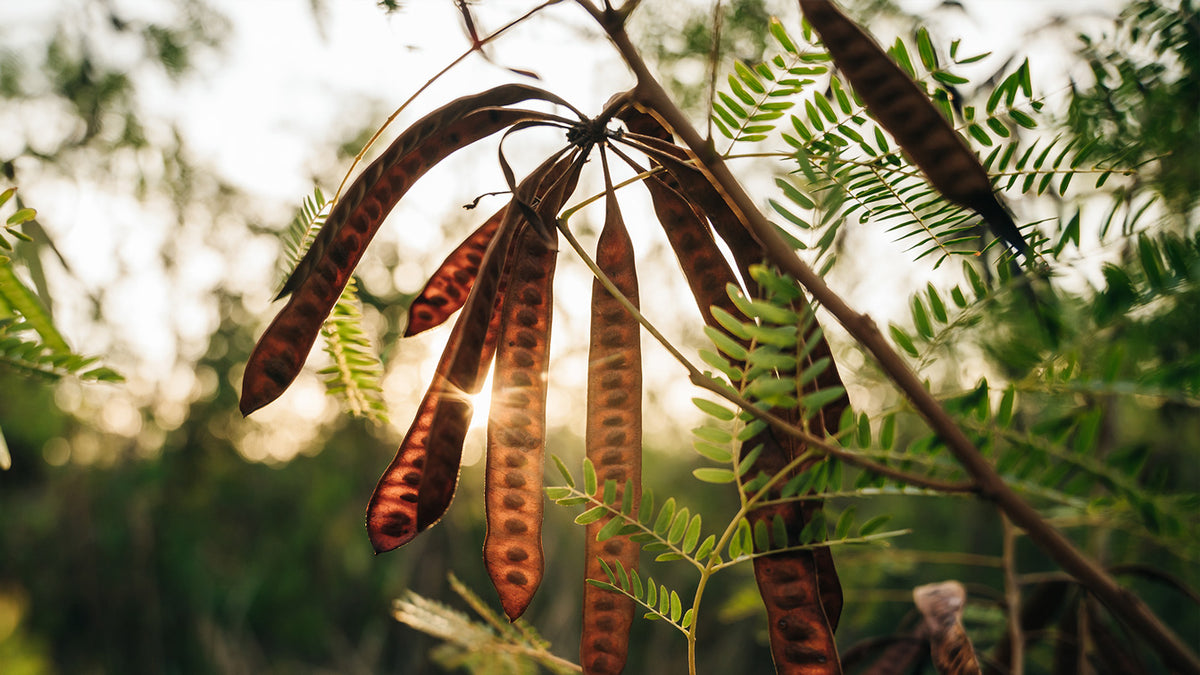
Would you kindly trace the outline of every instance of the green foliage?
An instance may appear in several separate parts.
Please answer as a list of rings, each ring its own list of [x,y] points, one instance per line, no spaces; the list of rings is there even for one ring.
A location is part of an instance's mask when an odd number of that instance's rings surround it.
[[[123,379],[118,373],[106,367],[96,365],[99,357],[86,357],[73,352],[63,336],[55,326],[44,302],[18,276],[13,259],[0,255],[0,365],[24,374],[52,380],[67,376],[73,376],[85,381],[119,382]],[[27,241],[27,236],[15,228],[36,218],[36,209],[18,205],[16,211],[6,218],[5,228],[0,237],[0,246],[12,250],[5,235]],[[6,442],[0,432],[0,471],[11,467],[11,459]],[[0,193],[0,209],[16,194],[16,188],[9,188]]]
[[[776,179],[784,199],[770,199],[771,208],[795,229],[788,235],[798,249],[813,249],[818,259],[831,252],[844,222],[882,222],[913,259],[933,258],[935,268],[953,255],[976,255],[980,249],[979,228],[974,214],[941,198],[871,117],[854,91],[826,65],[828,57],[807,25],[803,41],[794,40],[777,20],[769,28],[779,53],[754,67],[739,64],[713,106],[713,125],[734,144],[781,139],[798,166],[794,172],[800,180]],[[962,104],[954,88],[969,83],[952,69],[983,59],[988,54],[960,55],[959,41],[950,45],[951,66],[942,66],[926,31],[917,34],[919,60],[914,61],[903,41],[896,41],[889,53],[916,80],[948,119],[961,116],[960,132],[968,144],[991,149],[984,161],[999,189],[1037,197],[1052,189],[1063,196],[1079,173],[1091,175],[1099,188],[1115,173],[1127,174],[1132,161],[1127,150],[1102,149],[1094,142],[1023,137],[1022,131],[1035,130],[1043,104],[1032,91],[1028,61],[1023,62],[996,85],[983,107]]]
[[[749,63],[760,61],[771,40],[761,29],[772,19],[767,0],[727,0],[720,4],[720,26],[714,29],[712,11],[696,12],[686,10],[686,16],[679,16],[682,5],[644,3],[634,15],[635,23],[633,30],[640,44],[648,45],[648,53],[658,64],[658,71],[663,73],[664,83],[686,107],[698,106],[707,96],[708,82],[680,76],[681,72],[697,69],[688,67],[702,65],[701,72],[711,72],[714,42],[719,42],[720,65],[717,72],[724,70],[728,59]]]
[[[1101,153],[1127,152],[1135,163],[1151,162],[1155,178],[1146,187],[1164,196],[1172,204],[1171,213],[1184,215],[1195,205],[1200,185],[1200,168],[1191,149],[1200,144],[1200,112],[1193,95],[1200,83],[1200,31],[1197,27],[1197,7],[1194,0],[1134,0],[1122,12],[1112,31],[1098,36],[1080,35],[1083,56],[1095,81],[1088,89],[1074,88],[1067,122],[1076,137],[1090,139]]]
[[[540,664],[553,673],[573,673],[574,669],[548,651],[549,646],[527,622],[520,620],[510,623],[493,610],[451,573],[449,579],[452,589],[483,621],[479,622],[452,608],[409,591],[394,603],[394,616],[399,621],[443,640],[443,644],[433,651],[433,660],[447,670],[462,669],[474,675],[536,675]]]
[[[321,370],[327,392],[338,397],[352,415],[383,423],[387,422],[387,409],[382,397],[382,381],[383,366],[363,326],[363,318],[355,281],[350,279],[321,330],[324,350],[331,360],[331,365]],[[281,259],[281,268],[287,272],[294,268],[324,223],[332,204],[326,201],[320,189],[316,187],[312,196],[305,198],[300,209],[283,236],[284,253]]]

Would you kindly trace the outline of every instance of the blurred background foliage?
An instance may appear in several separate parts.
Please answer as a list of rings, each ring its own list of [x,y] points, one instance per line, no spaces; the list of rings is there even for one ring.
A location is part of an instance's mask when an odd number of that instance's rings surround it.
[[[33,241],[18,244],[13,260],[53,312],[56,298],[81,296],[64,332],[83,353],[104,355],[129,379],[126,384],[50,382],[0,370],[0,422],[14,465],[0,475],[0,673],[442,673],[428,656],[437,642],[392,620],[390,603],[407,589],[456,604],[446,585],[449,570],[490,601],[479,549],[483,539],[479,466],[467,468],[448,519],[396,554],[375,558],[362,529],[366,499],[392,452],[399,433],[338,414],[311,385],[304,416],[243,421],[237,413],[237,381],[262,319],[244,300],[250,289],[274,284],[271,256],[286,215],[267,227],[249,196],[195,156],[169,116],[148,113],[137,86],[150,80],[178,87],[196,76],[197,63],[220,54],[230,24],[215,6],[199,0],[160,3],[170,11],[146,14],[105,0],[71,0],[38,33],[13,22],[0,25],[0,125],[16,133],[0,143],[1,188],[67,181],[125,196],[168,225],[171,236],[152,240],[147,260],[117,252],[112,270],[75,269],[55,249],[87,223],[30,222]],[[1161,195],[1160,230],[1195,237],[1200,156],[1179,150],[1200,143],[1198,23],[1192,0],[1164,3],[1134,0],[1108,28],[1079,39],[1078,57],[1093,74],[1073,86],[1062,130],[1118,148],[1132,145],[1153,170],[1127,191],[1130,210],[1147,194]],[[1001,600],[1000,525],[990,508],[958,498],[890,498],[858,504],[862,519],[885,512],[915,531],[896,549],[856,549],[837,553],[848,604],[838,637],[842,650],[912,627],[911,587],[925,581],[960,578],[973,597],[967,628],[995,627]],[[1143,450],[1131,470],[1164,491],[1196,486],[1195,438],[1200,437],[1194,400],[1127,399],[1114,400],[1106,433]],[[1164,386],[1200,391],[1196,321],[1200,299],[1193,290],[1123,323],[1103,338],[1131,355],[1127,367],[1153,363]],[[721,609],[702,624],[700,659],[708,672],[771,672],[761,609],[748,566],[710,590],[709,606]],[[711,42],[711,9],[647,1],[639,36],[688,106],[703,107]],[[573,660],[578,637],[582,533],[560,508],[547,509],[547,578],[527,617],[558,653]],[[202,317],[191,322],[163,316],[172,343],[164,357],[145,364],[139,338],[123,333],[113,298],[125,283],[144,283],[148,264],[171,298],[166,307]],[[1014,381],[1030,369],[1030,344],[1042,334],[1019,301],[1008,299],[980,325],[991,364]],[[692,455],[656,436],[645,473],[658,494],[685,493],[706,519],[718,518],[734,495],[691,480]],[[1094,535],[1087,528],[1071,530],[1109,565],[1137,559],[1195,587],[1196,559],[1170,555],[1117,529]],[[764,53],[766,18],[779,9],[769,0],[733,0],[724,5],[722,58],[755,61]],[[647,672],[674,672],[685,651],[669,627],[636,623],[631,661]],[[1126,580],[1182,635],[1197,635],[1196,607],[1169,586],[1135,574]],[[402,322],[403,293],[392,286],[367,284],[362,297],[387,359]],[[1137,298],[1115,290],[1138,288],[1138,248],[1130,242],[1109,257],[1131,282],[1108,286],[1113,314],[1131,309]],[[922,20],[883,2],[855,3],[856,13],[910,28]],[[215,257],[247,272],[196,276],[192,261]],[[564,431],[550,442],[551,453],[578,457],[581,439]],[[1053,569],[1040,553],[1021,547],[1022,570]],[[329,12],[333,0],[313,0],[290,11]],[[666,584],[685,588],[691,578],[655,569]],[[334,151],[346,138],[305,139]],[[1070,21],[1051,26],[1066,40],[1075,39]],[[977,633],[977,646],[988,650],[1000,637]],[[946,2],[929,12],[960,12],[959,3]],[[403,17],[403,3],[378,2]],[[1099,362],[1105,349],[1079,357]],[[391,411],[405,425],[407,409]],[[415,378],[413,367],[392,376]]]

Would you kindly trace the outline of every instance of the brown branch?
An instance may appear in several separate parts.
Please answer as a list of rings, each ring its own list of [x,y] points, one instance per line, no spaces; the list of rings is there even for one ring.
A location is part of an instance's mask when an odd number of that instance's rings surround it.
[[[1024,656],[1025,638],[1021,624],[1021,589],[1017,578],[1016,561],[1016,549],[1019,532],[1009,519],[1002,515],[1003,535],[1003,564],[1005,595],[1010,649],[1009,653],[1010,675],[1024,675]]]
[[[771,263],[800,282],[817,302],[827,309],[860,345],[865,348],[936,433],[975,482],[982,497],[991,501],[1064,569],[1082,583],[1113,612],[1154,645],[1167,664],[1181,671],[1200,675],[1200,658],[1135,595],[1120,585],[1093,560],[1081,551],[1012,490],[890,344],[870,317],[853,310],[813,269],[799,259],[759,210],[710,143],[705,141],[655,78],[625,31],[626,13],[600,10],[588,0],[576,0],[601,26],[637,79],[634,97],[682,140],[693,160],[762,247]]]

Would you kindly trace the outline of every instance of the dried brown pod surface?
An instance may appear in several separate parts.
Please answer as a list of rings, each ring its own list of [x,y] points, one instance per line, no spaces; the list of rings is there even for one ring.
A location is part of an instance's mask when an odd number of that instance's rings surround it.
[[[767,611],[770,642],[777,672],[784,675],[793,674],[842,673],[833,633],[839,620],[843,601],[840,583],[828,548],[788,550],[756,557],[753,562],[756,580]],[[743,445],[743,455],[760,445],[764,448],[746,478],[761,474],[776,475],[805,451],[804,444],[794,437],[781,435],[771,429],[766,429]],[[775,520],[782,521],[788,542],[773,542],[774,547],[799,544],[801,533],[810,520],[812,512],[820,508],[818,502],[791,502],[753,508],[746,517],[753,526],[761,522],[772,532]],[[781,411],[789,422],[794,424],[799,420],[794,411]],[[811,468],[811,462],[794,470],[792,475]],[[756,552],[763,553],[756,541]],[[819,416],[812,423],[821,424]],[[773,493],[768,496],[775,499],[779,494]],[[824,430],[813,429],[817,434]]]
[[[442,377],[436,376],[420,405],[415,419],[402,442],[393,461],[385,471],[373,493],[367,509],[368,535],[376,554],[392,550],[409,542],[423,529],[418,524],[418,502],[429,454],[453,453],[456,446],[460,452],[472,415],[471,404],[461,397],[453,396]]]
[[[919,586],[913,590],[914,602],[922,616],[929,635],[935,668],[943,675],[979,675],[981,671],[971,643],[962,624],[962,615],[966,600],[966,591],[957,580]]]
[[[243,378],[240,408],[244,416],[276,399],[298,375],[321,327],[385,216],[418,178],[451,153],[519,121],[546,118],[544,113],[491,107],[460,117],[448,117],[464,110],[461,99],[427,117],[399,137],[383,155],[365,169],[330,213],[326,222],[286,283],[280,297],[290,293],[290,297],[260,338],[248,360]],[[466,97],[489,106],[490,98]]]
[[[509,207],[506,205],[489,218],[454,249],[431,276],[408,309],[409,320],[404,333],[405,337],[415,335],[441,324],[463,305],[479,271],[479,267],[488,245],[498,229]],[[572,165],[572,157],[557,162],[552,170],[542,180],[539,192],[541,198],[547,197],[549,192],[562,189],[557,183]]]
[[[817,587],[813,582],[818,574],[812,555],[793,555],[796,551],[755,558],[754,564],[756,580],[768,614],[772,651],[777,673],[781,675],[812,675],[841,674],[841,669],[831,628],[823,610]]]
[[[650,193],[654,210],[681,268],[698,307],[706,323],[722,330],[712,317],[711,307],[716,306],[732,313],[738,312],[726,292],[728,284],[739,285],[737,279],[718,246],[708,226],[680,194],[657,175],[644,180],[644,184]]]
[[[503,220],[507,211],[505,206],[499,210],[473,232],[452,251],[427,281],[425,285],[409,306],[407,323],[404,336],[409,337],[442,324],[462,306],[473,285],[487,247]]]
[[[517,237],[498,337],[492,397],[488,424],[485,495],[487,530],[484,546],[484,562],[507,615],[512,621],[523,614],[541,581],[544,565],[541,535],[543,504],[542,496],[546,398],[553,296],[552,287],[557,250],[548,246],[527,223]]]
[[[940,193],[953,202],[976,211],[1007,244],[1027,255],[1030,250],[1021,233],[993,191],[989,177],[976,156],[921,89],[883,50],[869,35],[842,13],[831,0],[798,0],[804,15],[821,36],[823,43],[837,65],[879,123],[889,132]]]
[[[495,347],[504,282],[502,278],[498,284],[490,315],[484,319],[487,323],[479,326],[479,316],[469,317],[466,311],[456,323],[428,391],[419,406],[415,418],[390,465],[384,472],[373,493],[367,509],[368,534],[376,553],[392,550],[404,544],[438,520],[448,506],[455,489],[462,446],[472,417],[472,406],[467,393],[448,382],[443,374],[449,370],[451,359],[459,353],[456,347],[464,330],[482,331],[483,339],[480,345],[475,381],[482,382]]]
[[[736,279],[707,228],[691,204],[700,204],[722,237],[734,242],[731,247],[748,285],[757,287],[748,274],[748,266],[761,260],[761,250],[737,222],[731,210],[703,175],[682,161],[678,151],[656,143],[660,135],[643,139],[669,173],[661,179],[652,176],[646,183],[660,221],[675,252],[707,324],[724,331],[711,315],[710,307],[714,305],[738,315],[724,288]],[[780,672],[802,673],[841,672],[832,635],[842,608],[842,592],[828,548],[783,552],[755,559],[755,573],[768,613],[772,652]],[[761,444],[765,448],[748,476],[777,473],[804,450],[794,437],[779,438],[773,430],[766,430],[743,446],[748,451]],[[799,503],[754,509],[749,515],[750,522],[764,521],[769,526],[777,516],[783,519],[790,538],[797,539],[809,519]],[[845,404],[844,396],[816,417],[814,423],[824,425],[827,418],[836,420]],[[840,379],[831,365],[818,382],[819,387],[840,385]],[[805,365],[828,354],[828,345],[822,339]],[[677,185],[687,196],[686,200],[681,194],[667,185]],[[773,411],[795,421],[796,415]]]
[[[593,282],[587,396],[586,455],[596,468],[601,499],[606,481],[614,481],[618,504],[628,499],[636,512],[641,496],[642,385],[639,323],[599,281]],[[632,599],[585,583],[580,658],[585,675],[608,675],[621,672],[625,665],[635,608]],[[638,287],[632,243],[620,215],[612,190],[607,195],[607,218],[597,246],[596,264],[634,306],[638,305]],[[585,527],[585,578],[608,581],[600,560],[619,563],[626,570],[638,570],[639,546],[626,536],[615,536],[598,543],[599,530],[611,519],[606,517]],[[633,494],[624,495],[628,485]]]

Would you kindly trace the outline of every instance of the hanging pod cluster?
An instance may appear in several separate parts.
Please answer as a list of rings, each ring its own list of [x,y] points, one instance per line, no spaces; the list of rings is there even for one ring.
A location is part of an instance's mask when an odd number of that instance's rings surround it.
[[[585,446],[601,486],[616,485],[616,501],[638,505],[641,500],[641,362],[639,324],[625,304],[637,308],[639,296],[633,248],[619,209],[609,167],[611,154],[641,175],[659,221],[705,323],[735,341],[745,341],[715,320],[714,309],[744,318],[726,290],[732,286],[755,298],[766,293],[750,272],[765,254],[725,195],[653,112],[620,95],[595,119],[590,119],[553,94],[528,85],[509,84],[453,101],[416,122],[352,183],[281,290],[287,301],[257,343],[246,366],[240,408],[246,415],[276,399],[296,377],[322,325],[382,221],[418,178],[448,155],[493,134],[547,125],[565,129],[566,144],[518,182],[502,153],[499,158],[512,198],[450,253],[409,307],[408,336],[456,319],[433,378],[405,437],[370,498],[366,516],[369,539],[378,553],[404,545],[444,516],[457,487],[463,443],[472,413],[471,400],[494,367],[484,486],[487,530],[482,556],[506,614],[513,620],[526,610],[541,581],[545,562],[541,542],[546,389],[559,212],[574,192],[584,164],[598,149],[605,180],[606,220],[597,245],[596,264],[620,297],[597,279],[592,294]],[[947,198],[979,211],[1014,250],[1029,250],[975,158],[916,85],[828,0],[800,0],[801,7],[873,114]],[[751,527],[773,531],[783,542],[755,541],[754,571],[768,615],[771,648],[778,673],[793,675],[835,674],[842,672],[833,636],[842,610],[842,592],[829,548],[779,548],[799,539],[821,503],[768,497],[766,506],[755,507],[748,515]],[[580,657],[585,674],[619,673],[624,668],[634,608],[632,598],[585,583]],[[766,427],[743,445],[743,458],[752,464],[744,479],[806,471],[804,442]],[[604,580],[606,569],[637,570],[639,545],[625,536],[598,538],[610,516],[587,525],[585,579]],[[771,411],[819,436],[833,433],[847,403],[843,394],[802,421],[796,408]],[[831,358],[830,350],[802,295],[790,299],[797,314],[808,316],[805,357],[793,365],[798,371]],[[841,388],[837,369],[831,365],[805,387],[815,391]],[[526,101],[546,102],[571,110],[576,120],[515,106]],[[619,133],[607,128],[615,118],[625,125]],[[731,252],[731,265],[717,241]]]
[[[367,533],[377,553],[399,548],[443,517],[457,486],[463,443],[472,413],[471,401],[494,366],[484,488],[487,526],[483,557],[505,612],[513,620],[526,610],[541,580],[544,566],[541,538],[546,394],[558,213],[574,191],[584,163],[598,147],[606,185],[606,217],[595,261],[623,298],[615,297],[598,279],[593,288],[585,448],[602,484],[616,484],[618,500],[641,503],[641,364],[639,324],[621,302],[638,305],[638,288],[632,243],[621,216],[608,165],[613,155],[642,174],[663,228],[705,320],[713,325],[711,306],[736,311],[725,290],[728,283],[754,290],[748,270],[764,256],[715,189],[655,118],[620,100],[595,119],[570,119],[513,106],[525,100],[541,100],[574,109],[553,94],[524,85],[507,85],[454,101],[415,123],[354,181],[282,289],[288,301],[257,343],[244,374],[241,408],[246,415],[277,398],[298,374],[322,324],[382,220],[422,174],[446,156],[491,134],[542,125],[565,128],[567,144],[518,182],[500,154],[512,199],[452,251],[411,304],[406,336],[418,333],[457,317],[433,378],[394,459],[382,475],[367,508]],[[787,552],[757,558],[755,568],[772,620],[771,639],[781,671],[838,672],[832,632],[842,599],[828,550]],[[624,668],[634,607],[632,599],[585,583],[581,659],[586,673],[619,673]],[[605,564],[637,570],[639,547],[625,535],[597,540],[607,518],[588,525],[585,578],[605,579]],[[796,443],[762,432],[767,447],[755,464],[760,471],[778,470],[798,455]],[[784,506],[753,517],[770,519],[781,509],[791,529],[804,527],[806,511]],[[732,267],[717,246],[718,235],[735,254]],[[617,116],[627,129],[616,133],[606,128]],[[630,151],[642,154],[657,172],[639,164]]]

